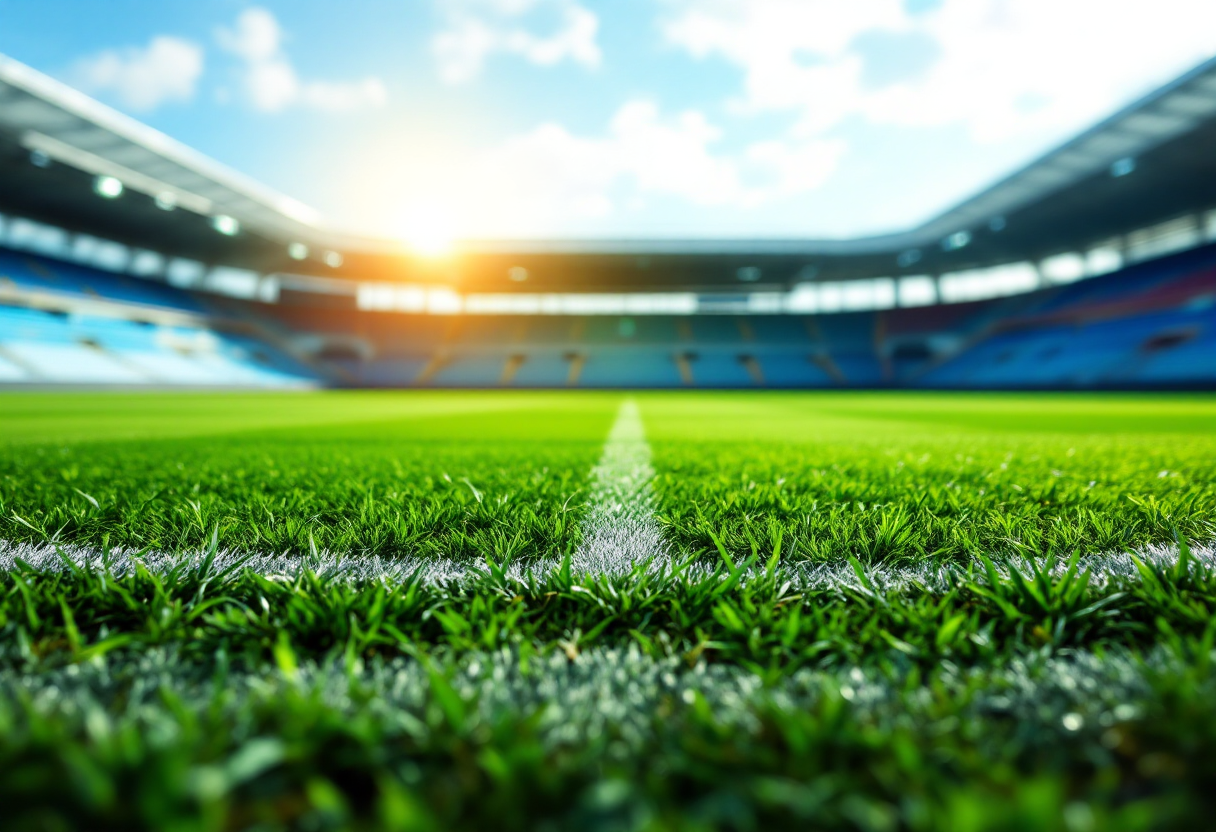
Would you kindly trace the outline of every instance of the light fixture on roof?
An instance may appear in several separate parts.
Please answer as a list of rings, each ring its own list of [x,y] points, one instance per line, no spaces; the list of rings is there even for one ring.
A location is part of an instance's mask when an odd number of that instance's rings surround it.
[[[908,249],[901,253],[897,258],[897,263],[902,269],[913,265],[919,262],[922,258],[922,252],[918,249]]]
[[[338,268],[343,264],[344,260],[343,256],[339,252],[333,251],[325,252],[324,261],[330,268]]]
[[[949,235],[941,241],[941,246],[943,251],[952,251],[963,248],[971,242],[971,232],[963,230]]]
[[[178,202],[176,195],[168,190],[157,194],[154,199],[156,207],[164,211],[171,211],[177,208]]]
[[[122,182],[114,176],[100,175],[94,178],[94,192],[103,198],[112,199],[119,197],[123,192],[124,188]]]
[[[304,243],[294,242],[287,247],[288,255],[294,260],[301,261],[307,258],[309,253],[309,249]]]
[[[221,234],[228,236],[234,236],[238,234],[240,230],[240,224],[236,219],[228,215],[221,214],[213,217],[211,223],[214,229]]]
[[[38,149],[33,149],[29,155],[30,163],[36,167],[45,169],[49,167],[52,161],[49,155],[45,152]]]
[[[1136,160],[1132,157],[1125,157],[1118,160],[1111,165],[1110,171],[1110,175],[1115,178],[1123,177],[1135,171],[1136,167]]]
[[[519,266],[513,266],[507,270],[507,275],[510,280],[516,282],[523,282],[527,280],[529,275],[528,271],[525,267]]]
[[[737,279],[743,282],[755,282],[759,281],[762,275],[762,270],[756,266],[745,266],[737,269],[736,274]]]
[[[999,232],[1005,230],[1007,223],[1005,217],[1000,215],[993,217],[989,220],[988,227],[992,232]]]

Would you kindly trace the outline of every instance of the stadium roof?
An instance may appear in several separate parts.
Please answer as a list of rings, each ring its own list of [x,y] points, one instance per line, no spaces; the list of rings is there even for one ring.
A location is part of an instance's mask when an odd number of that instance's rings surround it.
[[[833,280],[976,268],[1078,249],[1152,223],[1216,205],[1216,59],[1211,60],[1133,104],[1007,178],[918,227],[905,232],[845,240],[667,240],[478,242],[466,244],[443,268],[408,256],[399,243],[342,233],[324,226],[316,212],[16,61],[0,56],[0,210],[140,247],[210,263],[270,271],[333,274],[380,279],[456,279],[460,288],[506,292],[523,287],[506,277],[512,267],[526,268],[528,290],[631,290],[740,286],[740,279],[773,287],[811,278]],[[93,193],[97,176],[115,177],[130,194],[113,201]],[[306,246],[309,256],[298,262],[288,255],[293,246],[298,257]]]

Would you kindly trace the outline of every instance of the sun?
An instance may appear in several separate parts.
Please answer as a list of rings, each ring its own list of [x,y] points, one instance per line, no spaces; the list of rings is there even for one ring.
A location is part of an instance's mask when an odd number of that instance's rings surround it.
[[[451,213],[444,206],[432,205],[408,210],[398,225],[400,238],[415,255],[430,259],[440,259],[448,256],[452,253],[456,240],[456,232]]]

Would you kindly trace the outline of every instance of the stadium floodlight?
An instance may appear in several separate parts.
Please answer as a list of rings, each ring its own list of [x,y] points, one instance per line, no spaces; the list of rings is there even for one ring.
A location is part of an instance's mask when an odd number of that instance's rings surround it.
[[[743,282],[755,282],[759,281],[762,275],[762,271],[759,267],[753,266],[740,267],[736,272],[737,279]]]
[[[999,232],[1005,230],[1007,223],[1005,217],[1000,215],[990,218],[988,225],[989,230],[993,232]]]
[[[922,254],[920,250],[916,249],[908,249],[901,253],[897,258],[897,264],[902,268],[906,268],[919,262],[922,258]]]
[[[236,219],[228,215],[221,214],[213,217],[211,223],[214,229],[225,236],[234,236],[238,234],[240,230],[240,224]]]
[[[114,176],[100,175],[94,179],[94,189],[95,193],[104,198],[111,199],[117,198],[123,193],[124,187],[121,181]]]
[[[157,194],[154,199],[155,206],[164,211],[170,211],[175,210],[178,204],[177,196],[173,193],[168,191],[164,191]]]
[[[943,251],[952,251],[963,248],[971,242],[971,232],[963,230],[949,235],[941,241],[941,246]]]
[[[288,245],[288,255],[294,260],[301,261],[307,258],[309,253],[309,249],[304,243],[294,242]]]
[[[1110,171],[1110,175],[1115,178],[1126,176],[1135,171],[1136,167],[1136,160],[1132,157],[1125,157],[1118,160],[1111,165]]]
[[[31,151],[29,155],[30,163],[36,167],[41,168],[48,168],[52,161],[49,155],[45,152],[41,150],[36,149]]]
[[[339,252],[333,251],[325,252],[324,261],[330,268],[338,268],[343,264],[344,260],[343,256]]]
[[[528,271],[525,267],[519,266],[514,266],[508,269],[507,274],[508,278],[514,282],[523,282],[527,280],[529,275]]]

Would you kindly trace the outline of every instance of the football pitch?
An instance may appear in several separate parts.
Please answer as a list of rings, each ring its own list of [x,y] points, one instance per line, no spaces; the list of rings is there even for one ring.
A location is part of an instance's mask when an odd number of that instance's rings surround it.
[[[1057,394],[356,392],[289,394],[9,394],[0,396],[0,805],[14,828],[337,829],[1053,829],[1068,830],[1191,828],[1211,815],[1216,769],[1216,400],[1209,396]]]

